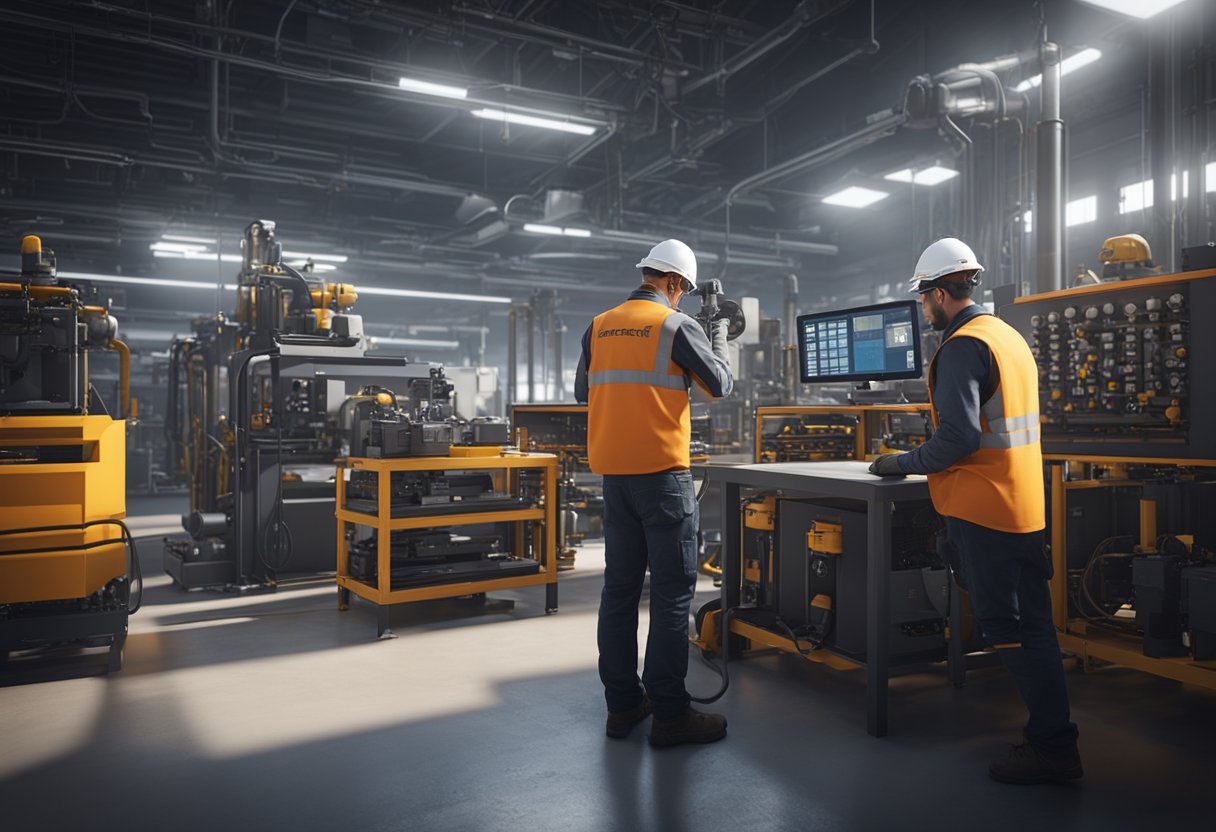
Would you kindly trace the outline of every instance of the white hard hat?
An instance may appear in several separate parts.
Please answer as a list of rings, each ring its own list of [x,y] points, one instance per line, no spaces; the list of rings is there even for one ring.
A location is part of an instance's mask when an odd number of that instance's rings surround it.
[[[974,278],[974,274],[984,271],[984,267],[978,262],[972,249],[960,240],[952,237],[946,237],[933,242],[922,253],[917,263],[914,275],[909,284],[911,293],[920,293],[935,287],[934,280],[950,274],[969,271],[973,273],[972,281],[979,283]]]
[[[683,277],[695,288],[697,276],[697,267],[695,255],[691,248],[681,241],[674,239],[667,239],[654,246],[646,257],[636,264],[636,268],[649,268],[664,272],[673,272]]]

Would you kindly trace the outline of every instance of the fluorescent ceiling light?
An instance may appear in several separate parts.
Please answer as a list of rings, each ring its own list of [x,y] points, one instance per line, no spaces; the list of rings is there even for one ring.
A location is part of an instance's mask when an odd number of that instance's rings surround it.
[[[345,255],[323,254],[306,253],[290,251],[283,251],[281,255],[285,258],[304,260],[310,259],[319,262],[346,263],[349,258]]]
[[[1068,202],[1065,207],[1065,225],[1069,227],[1094,222],[1097,217],[1096,195],[1091,195]]]
[[[913,178],[913,182],[920,185],[933,186],[949,180],[959,175],[957,170],[936,165],[917,171]]]
[[[416,290],[370,287],[359,284],[356,288],[357,293],[361,295],[400,297],[441,300],[452,300],[498,304],[510,304],[512,298],[497,296],[461,294]]]
[[[857,186],[851,186],[838,192],[823,198],[822,202],[827,204],[858,208],[866,207],[888,197],[890,193]]]
[[[180,242],[185,243],[193,243],[205,245],[212,245],[216,244],[217,240],[213,238],[206,238],[183,235],[171,234],[167,233],[161,235],[163,240]]]
[[[217,283],[200,281],[142,277],[107,275],[101,274],[59,271],[59,277],[74,280],[86,280],[95,282],[126,285],[138,285],[164,287],[184,289],[203,289],[215,291],[217,287]],[[224,284],[223,287],[228,290],[236,290],[236,284]]]
[[[215,290],[218,284],[211,282],[158,278],[106,275],[102,274],[59,271],[59,276],[71,280],[85,280],[103,283],[152,286],[178,288]],[[511,298],[499,296],[488,296],[373,287],[358,285],[356,289],[359,295],[403,297],[452,301],[450,300],[498,304],[511,304]],[[227,283],[222,286],[227,291],[236,291],[237,284]]]
[[[1062,77],[1101,58],[1102,54],[1099,50],[1092,48],[1087,48],[1061,61],[1060,70]],[[1017,92],[1026,92],[1032,88],[1040,86],[1042,81],[1042,74],[1024,80],[1013,89]]]
[[[149,249],[154,252],[164,251],[181,253],[188,252],[198,252],[205,251],[206,245],[195,243],[171,242],[158,241],[150,244]]]
[[[527,223],[522,227],[525,232],[554,235],[562,235],[563,231],[561,227],[541,224]]]
[[[394,346],[443,349],[458,349],[460,345],[459,341],[406,338],[372,336],[371,341],[375,344],[381,346]]]
[[[1180,4],[1184,0],[1082,0],[1088,4],[1126,15],[1142,19],[1147,19],[1161,12]]]
[[[576,228],[570,228],[568,227],[563,229],[563,234],[567,236],[584,238],[588,238],[592,235],[590,229]]]
[[[399,81],[399,87],[407,91],[448,98],[459,99],[465,99],[468,94],[468,90],[464,88],[439,84],[406,77],[401,77]]]
[[[883,178],[887,180],[899,182],[910,183],[913,181],[913,172],[911,168],[907,168],[899,170],[886,174]]]
[[[193,251],[153,250],[153,256],[160,258],[167,258],[210,261],[215,262],[218,255],[213,252]],[[221,262],[242,262],[242,256],[233,254],[220,254],[217,258]]]
[[[316,263],[314,262],[312,267],[313,271],[320,272],[334,271],[337,267],[335,265],[327,263]],[[294,268],[303,268],[307,265],[307,261],[303,260],[296,260],[287,264]]]
[[[1211,192],[1216,191],[1216,162],[1210,162],[1205,167],[1205,192]]]
[[[483,108],[471,111],[472,115],[479,118],[522,125],[531,126],[589,136],[595,133],[597,128],[593,125],[540,117],[494,109]]]

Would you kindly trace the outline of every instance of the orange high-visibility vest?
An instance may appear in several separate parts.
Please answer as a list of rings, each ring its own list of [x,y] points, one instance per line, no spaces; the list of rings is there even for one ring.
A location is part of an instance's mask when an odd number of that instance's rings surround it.
[[[588,372],[588,453],[591,470],[599,474],[646,474],[690,467],[689,446],[691,433],[688,374],[670,359],[674,338],[683,317],[676,309],[650,300],[630,300],[596,317],[593,321]]]
[[[959,337],[976,338],[988,346],[999,371],[999,385],[991,398],[980,407],[981,447],[943,472],[927,475],[934,508],[943,516],[959,518],[998,531],[1021,533],[1042,530],[1045,526],[1045,496],[1040,436],[1038,378],[1036,362],[1024,338],[1015,329],[993,315],[978,315],[965,323],[946,341]],[[937,358],[936,353],[929,368],[930,404]],[[935,427],[938,423],[938,411],[933,407],[932,416]]]

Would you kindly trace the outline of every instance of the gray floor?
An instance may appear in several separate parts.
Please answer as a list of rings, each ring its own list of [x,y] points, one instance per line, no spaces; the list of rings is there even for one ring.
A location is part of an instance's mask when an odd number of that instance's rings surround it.
[[[1216,774],[1216,695],[1118,668],[1069,676],[1088,777],[1079,786],[1021,788],[997,785],[986,779],[986,760],[1017,737],[1022,716],[1013,688],[1001,669],[974,673],[961,691],[949,686],[940,670],[893,681],[890,737],[880,740],[865,735],[861,673],[835,673],[791,657],[769,656],[732,663],[732,688],[717,707],[730,717],[730,736],[714,746],[653,751],[645,742],[645,726],[626,741],[605,740],[593,642],[602,550],[590,544],[561,583],[561,612],[547,618],[541,588],[498,594],[517,603],[513,612],[468,601],[436,602],[395,611],[396,640],[376,642],[370,607],[338,613],[332,585],[300,587],[270,595],[237,597],[176,591],[160,573],[158,538],[149,537],[140,551],[149,580],[144,609],[132,618],[124,670],[112,677],[86,676],[99,659],[88,655],[60,656],[0,691],[0,812],[4,829],[585,830],[852,829],[1068,829],[1211,828],[1211,785]],[[155,535],[173,526],[177,500],[131,501],[137,533]],[[694,658],[689,678],[694,694],[714,690],[718,677]],[[703,581],[696,606],[715,595]]]

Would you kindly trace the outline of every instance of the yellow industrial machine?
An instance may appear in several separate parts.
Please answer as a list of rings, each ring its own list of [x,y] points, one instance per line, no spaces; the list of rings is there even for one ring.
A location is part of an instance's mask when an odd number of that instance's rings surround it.
[[[0,663],[13,652],[63,643],[109,647],[109,670],[120,669],[129,613],[138,608],[138,594],[132,603],[132,584],[139,585],[139,563],[125,523],[125,418],[129,405],[129,351],[116,337],[117,324],[104,306],[87,302],[88,288],[63,285],[57,276],[54,254],[34,235],[22,240],[20,275],[13,282],[0,282]],[[122,400],[110,412],[88,382],[88,353],[97,350],[114,350],[119,356]],[[128,548],[134,580],[128,572]]]
[[[1106,239],[1099,253],[1099,258],[1103,265],[1103,280],[1136,278],[1158,274],[1162,271],[1153,263],[1151,250],[1145,238],[1138,234],[1125,234]]]
[[[781,406],[755,408],[754,461],[761,463],[817,461],[864,460],[876,454],[912,450],[924,442],[928,432],[929,405],[925,404]]]

